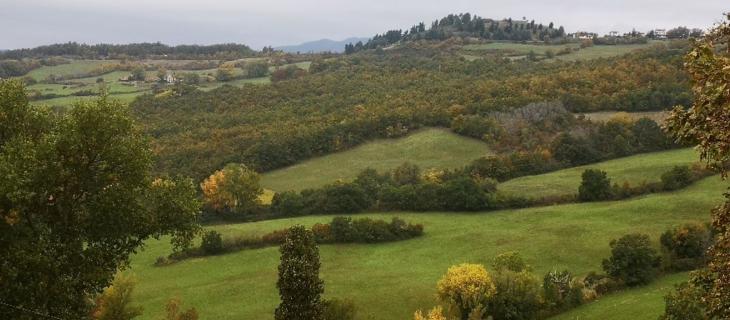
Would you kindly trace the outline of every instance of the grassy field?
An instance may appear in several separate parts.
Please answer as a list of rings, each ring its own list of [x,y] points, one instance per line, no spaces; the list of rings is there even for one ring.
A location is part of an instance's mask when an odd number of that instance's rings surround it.
[[[567,61],[582,60],[587,60],[601,58],[606,58],[623,55],[636,50],[650,47],[658,43],[664,43],[661,41],[651,41],[646,44],[616,45],[598,45],[581,49],[579,51],[564,55],[556,56],[555,59]]]
[[[429,308],[435,304],[435,285],[450,265],[466,262],[490,264],[495,254],[518,249],[539,275],[551,270],[567,268],[577,275],[600,269],[601,260],[609,254],[609,241],[630,232],[648,233],[656,243],[660,233],[669,228],[687,222],[709,220],[709,210],[721,200],[727,184],[714,175],[678,192],[648,195],[624,201],[566,205],[482,213],[400,213],[359,215],[387,219],[393,216],[399,216],[409,221],[421,223],[425,226],[425,236],[411,240],[381,244],[322,245],[320,251],[322,266],[321,274],[326,286],[325,297],[351,298],[359,306],[358,319],[410,319],[416,309]],[[134,299],[145,308],[145,315],[139,319],[156,319],[161,316],[166,300],[172,297],[180,297],[186,305],[195,306],[203,319],[271,319],[273,310],[278,303],[278,294],[275,286],[279,256],[277,247],[251,250],[226,255],[189,260],[167,267],[152,267],[156,257],[169,253],[169,245],[161,241],[150,241],[146,250],[132,258],[131,271],[139,280]],[[312,216],[244,224],[215,226],[225,236],[262,233],[296,224],[310,225],[330,220],[331,216]],[[632,319],[620,315],[624,310],[613,310],[611,319]]]
[[[679,273],[666,276],[659,279],[649,285],[606,296],[598,300],[557,316],[551,318],[551,320],[576,320],[599,319],[628,320],[656,320],[658,316],[664,312],[664,296],[673,289],[675,284],[688,280],[688,273]]]
[[[571,194],[577,194],[581,181],[581,176],[584,171],[591,168],[606,171],[612,182],[621,185],[625,181],[635,186],[643,182],[652,182],[659,181],[662,174],[675,166],[682,165],[688,165],[697,161],[698,155],[693,149],[689,148],[642,154],[594,164],[570,168],[539,175],[522,177],[510,180],[498,185],[498,190],[503,193],[522,195],[530,197],[540,197]]]
[[[617,116],[626,116],[631,119],[636,120],[642,118],[648,118],[660,124],[664,123],[665,120],[669,114],[669,111],[660,111],[638,112],[631,112],[609,111],[603,111],[601,112],[596,112],[580,114],[578,115],[584,115],[586,119],[593,121],[606,122]]]
[[[552,59],[569,61],[578,60],[586,60],[600,58],[605,58],[622,55],[638,49],[646,48],[659,43],[665,43],[661,41],[651,41],[646,44],[624,45],[600,45],[584,48],[580,48],[580,43],[557,44],[553,45],[539,44],[533,44],[529,43],[525,44],[512,42],[496,42],[485,44],[481,44],[467,45],[463,47],[466,51],[476,53],[480,52],[485,53],[500,53],[512,57],[523,57],[532,52],[539,56],[546,56],[547,51],[550,50],[557,53],[567,47],[574,50],[570,53],[561,55],[557,55]],[[470,60],[476,59],[476,56],[469,54],[465,54],[464,57]]]
[[[97,96],[66,96],[68,97],[63,97],[41,100],[33,101],[32,104],[35,105],[41,105],[52,106],[65,107],[70,106],[77,101],[90,100],[98,98]],[[145,92],[132,92],[130,93],[126,93],[110,94],[109,97],[111,98],[120,100],[121,102],[128,103],[134,100],[138,96]]]
[[[490,153],[486,144],[477,140],[456,135],[445,129],[424,129],[399,139],[386,139],[374,141],[343,152],[336,153],[313,159],[285,168],[267,173],[262,176],[262,186],[276,191],[297,190],[321,186],[339,180],[351,180],[361,171],[369,167],[382,171],[391,169],[398,166],[407,161],[419,165],[422,169],[433,168],[456,168],[467,164],[472,160]]]
[[[28,73],[27,75],[39,81],[44,80],[51,74],[58,76],[69,76],[86,73],[104,64],[109,64],[119,62],[115,60],[75,60],[70,63],[53,66],[43,66]]]
[[[472,51],[477,51],[500,52],[509,55],[523,56],[527,54],[531,51],[538,55],[544,55],[549,50],[556,52],[567,47],[572,49],[579,48],[580,44],[576,43],[557,45],[533,44],[525,44],[513,42],[492,42],[494,43],[466,45],[462,48]]]

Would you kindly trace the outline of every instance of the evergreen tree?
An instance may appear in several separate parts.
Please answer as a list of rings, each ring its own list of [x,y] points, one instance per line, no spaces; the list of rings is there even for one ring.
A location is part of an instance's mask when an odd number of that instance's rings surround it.
[[[275,310],[275,320],[289,320],[293,319],[304,320],[322,320],[324,308],[321,295],[324,291],[324,286],[319,277],[319,270],[320,266],[318,249],[313,233],[300,225],[289,228],[285,241],[280,247],[281,257],[281,262],[278,269],[279,277],[277,285],[282,303]]]

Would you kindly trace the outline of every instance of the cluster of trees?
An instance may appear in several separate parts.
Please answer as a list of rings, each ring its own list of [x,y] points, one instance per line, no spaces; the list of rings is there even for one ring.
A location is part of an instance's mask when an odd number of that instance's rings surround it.
[[[389,222],[367,218],[354,219],[347,217],[338,216],[333,218],[330,223],[315,223],[311,229],[317,243],[373,243],[399,241],[421,236],[423,232],[423,225],[409,223],[399,218],[395,217]],[[159,257],[154,265],[164,266],[189,258],[228,253],[250,249],[281,245],[286,240],[288,229],[272,231],[261,236],[241,236],[224,239],[220,233],[214,230],[210,230],[202,235],[200,247],[194,248],[189,248],[172,253],[166,257]]]
[[[550,150],[555,160],[571,167],[629,155],[638,153],[659,151],[673,148],[678,146],[663,131],[656,122],[647,118],[642,118],[635,121],[620,119],[614,119],[604,123],[598,123],[574,133],[564,133],[560,135],[551,143]]]
[[[197,218],[200,206],[192,180],[180,177],[156,178],[151,174],[152,158],[150,147],[132,119],[125,105],[102,97],[93,101],[79,102],[64,114],[58,114],[44,108],[29,105],[23,84],[17,81],[0,81],[0,172],[0,221],[0,278],[4,279],[0,291],[0,299],[6,307],[0,309],[0,319],[32,319],[39,315],[80,320],[88,316],[92,308],[91,301],[110,285],[118,269],[128,266],[130,257],[149,239],[169,235],[174,249],[181,250],[189,246],[200,228]],[[46,281],[50,275],[55,280]]]
[[[443,40],[453,37],[470,37],[491,40],[536,41],[547,41],[565,37],[565,31],[562,26],[556,27],[552,22],[545,25],[533,21],[507,19],[499,20],[486,19],[469,13],[451,14],[433,22],[428,29],[423,21],[407,30],[390,30],[382,34],[376,34],[367,43],[346,44],[344,53],[349,54],[368,49],[383,48],[402,41],[431,40]]]
[[[662,249],[671,262],[662,269],[662,255],[655,249],[647,235],[639,234],[629,234],[610,242],[611,255],[602,262],[604,274],[592,272],[583,277],[575,277],[568,270],[548,272],[539,280],[517,252],[506,252],[495,257],[491,273],[481,264],[463,264],[450,267],[437,285],[438,296],[442,306],[437,306],[425,315],[419,310],[414,315],[414,320],[437,320],[452,317],[456,319],[490,319],[498,320],[517,319],[543,319],[596,299],[601,296],[624,288],[648,284],[663,270],[687,270],[673,268],[678,265],[683,268],[689,266],[688,261],[696,265],[704,259],[704,252],[709,244],[709,231],[705,226],[690,224],[667,231],[662,237]],[[683,299],[674,295],[672,299]],[[700,319],[690,317],[682,319]]]
[[[550,64],[486,59],[466,61],[451,52],[435,49],[410,51],[406,49],[388,50],[382,55],[356,55],[312,63],[311,73],[298,80],[282,81],[270,86],[223,87],[209,92],[196,91],[180,96],[172,95],[164,97],[144,96],[133,102],[133,109],[151,136],[159,157],[156,169],[160,172],[185,174],[199,179],[230,162],[244,163],[258,171],[271,170],[315,156],[343,150],[371,139],[396,137],[423,126],[451,126],[467,135],[481,134],[479,123],[492,123],[494,113],[505,112],[542,101],[560,101],[568,111],[617,110],[634,111],[660,109],[671,105],[688,103],[690,95],[678,52],[659,48],[629,56],[590,62],[558,62]],[[536,126],[517,135],[506,134],[499,136],[508,147],[514,144],[510,138],[516,136],[535,147],[531,137],[552,137]]]
[[[694,182],[711,175],[716,174],[715,170],[710,170],[698,165],[690,166],[676,166],[661,175],[661,181],[649,183],[645,182],[636,186],[632,186],[626,181],[623,185],[613,184],[605,171],[594,169],[588,169],[583,172],[582,177],[582,181],[578,191],[578,200],[583,201],[599,201],[623,199],[629,197],[653,192],[670,191],[676,190],[687,186]]]
[[[439,210],[458,211],[475,211],[496,207],[496,200],[494,195],[495,187],[493,180],[487,179],[477,179],[457,171],[430,171],[422,173],[419,167],[409,163],[405,163],[392,171],[381,174],[372,169],[363,170],[353,182],[339,182],[317,189],[304,190],[299,193],[289,192],[277,193],[272,200],[271,210],[273,214],[283,216],[334,213],[353,213],[370,209],[391,210],[435,211]]]
[[[138,58],[191,59],[200,59],[233,60],[252,56],[256,53],[246,45],[233,43],[208,45],[181,45],[171,46],[159,43],[103,44],[96,44],[92,45],[73,42],[40,46],[35,48],[19,49],[0,52],[0,58],[8,59],[39,58],[55,56],[70,56],[88,59],[102,59],[106,58],[115,59],[131,57]]]

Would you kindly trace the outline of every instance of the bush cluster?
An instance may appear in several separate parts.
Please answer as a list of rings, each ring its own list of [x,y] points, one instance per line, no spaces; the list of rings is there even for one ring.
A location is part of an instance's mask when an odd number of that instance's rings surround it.
[[[409,223],[397,217],[392,218],[391,222],[367,218],[354,219],[347,217],[334,217],[329,224],[318,223],[312,226],[311,230],[317,243],[373,243],[406,240],[423,235],[423,225]],[[171,254],[167,257],[159,257],[154,265],[161,266],[168,265],[183,259],[227,253],[248,249],[252,249],[280,245],[285,241],[289,229],[281,229],[267,233],[259,237],[253,236],[241,236],[224,239],[219,232],[213,230],[203,233],[201,244],[198,248],[190,248]]]
[[[583,201],[618,200],[644,194],[666,191],[671,191],[688,186],[692,183],[710,175],[714,174],[714,172],[698,164],[691,166],[676,166],[663,174],[660,182],[654,182],[650,183],[644,182],[636,186],[632,186],[626,181],[623,185],[613,184],[605,171],[594,169],[587,169],[582,175],[582,182],[578,191],[578,200]]]
[[[661,235],[660,241],[664,255],[665,268],[674,271],[685,271],[695,269],[705,263],[705,254],[712,242],[713,237],[710,226],[698,224],[686,224],[676,228],[668,230]]]
[[[392,171],[381,174],[371,168],[361,172],[354,181],[349,183],[339,182],[316,189],[303,190],[301,193],[285,192],[275,195],[272,201],[271,210],[274,215],[285,216],[336,213],[355,213],[370,209],[387,210],[432,211],[440,210],[453,211],[473,211],[489,209],[498,207],[494,193],[496,184],[493,180],[470,176],[467,171],[462,170],[430,172],[422,173],[418,167],[407,162]]]

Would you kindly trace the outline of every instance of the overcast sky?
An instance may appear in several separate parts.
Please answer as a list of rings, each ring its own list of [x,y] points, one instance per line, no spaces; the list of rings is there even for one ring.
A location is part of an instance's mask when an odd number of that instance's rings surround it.
[[[9,49],[72,41],[91,43],[161,42],[171,44],[205,44],[234,42],[247,44],[256,49],[266,45],[276,46],[326,38],[338,40],[353,36],[368,37],[389,29],[405,29],[420,21],[428,22],[451,13],[470,12],[486,18],[526,18],[545,23],[554,22],[565,27],[568,32],[582,30],[603,33],[613,30],[629,31],[633,28],[643,31],[655,28],[668,28],[679,25],[707,28],[722,18],[722,13],[730,10],[730,0],[472,0],[265,0],[261,1],[247,0],[0,0],[0,49]]]

